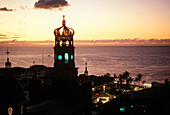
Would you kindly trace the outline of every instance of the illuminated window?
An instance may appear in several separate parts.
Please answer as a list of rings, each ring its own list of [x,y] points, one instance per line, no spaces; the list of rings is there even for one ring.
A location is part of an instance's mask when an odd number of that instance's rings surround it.
[[[69,57],[68,53],[65,53],[65,63],[68,63],[69,61]]]
[[[62,60],[62,55],[59,55],[58,58],[60,60]]]
[[[74,55],[71,55],[71,59],[72,61],[74,57],[72,56]]]
[[[9,107],[8,110],[8,114],[11,115],[12,115],[13,110],[12,107]]]

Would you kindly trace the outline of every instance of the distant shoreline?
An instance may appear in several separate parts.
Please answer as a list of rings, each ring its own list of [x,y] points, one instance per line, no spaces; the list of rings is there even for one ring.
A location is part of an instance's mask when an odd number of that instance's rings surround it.
[[[110,46],[108,45],[109,46],[105,45],[101,46],[103,45],[95,45],[97,46],[93,45],[76,45],[74,46],[78,48],[79,47],[170,47],[170,46]],[[54,47],[52,46],[17,46],[19,47],[13,46],[4,47],[6,46],[0,46],[0,48],[44,48],[42,47],[47,48],[53,47],[52,48]]]

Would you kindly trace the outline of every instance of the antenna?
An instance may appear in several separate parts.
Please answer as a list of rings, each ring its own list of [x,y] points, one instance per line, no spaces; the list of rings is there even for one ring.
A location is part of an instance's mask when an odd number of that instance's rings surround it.
[[[87,61],[85,64],[86,68],[87,66]]]

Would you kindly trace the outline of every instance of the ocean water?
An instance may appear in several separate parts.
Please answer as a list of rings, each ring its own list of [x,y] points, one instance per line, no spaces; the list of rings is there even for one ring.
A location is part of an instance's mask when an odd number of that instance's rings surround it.
[[[145,80],[148,84],[154,81],[162,82],[166,79],[170,79],[170,47],[94,47],[90,46],[92,47],[76,47],[75,50],[75,65],[79,68],[78,70],[78,74],[80,74],[84,73],[85,68],[85,64],[87,61],[88,67],[88,71],[91,76],[91,74],[98,75],[103,75],[107,73],[109,73],[112,75],[116,74],[117,75],[121,74],[125,71],[126,71],[130,72],[130,76],[134,77],[139,73],[143,74],[143,79],[141,80]],[[40,47],[36,48],[31,47],[29,48],[8,48],[10,52],[9,59],[10,57],[10,62],[12,63],[12,67],[29,67],[34,64],[38,64],[53,67],[54,59],[53,51],[53,47]],[[7,48],[0,48],[0,67],[3,68],[6,61],[6,56],[5,51],[6,53]]]

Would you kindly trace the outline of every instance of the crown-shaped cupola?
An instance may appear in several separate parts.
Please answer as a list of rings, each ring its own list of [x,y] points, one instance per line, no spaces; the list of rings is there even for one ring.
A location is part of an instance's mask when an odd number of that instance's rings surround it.
[[[63,18],[62,25],[61,27],[57,28],[54,30],[55,40],[55,46],[61,47],[65,46],[63,47],[68,46],[66,47],[70,46],[73,46],[73,42],[74,30],[73,29],[66,26],[65,16],[63,14]]]
[[[63,16],[62,26],[54,30],[55,39],[54,54],[54,67],[57,68],[75,68],[74,57],[74,48],[73,41],[74,31],[73,29],[66,26],[65,16]]]

